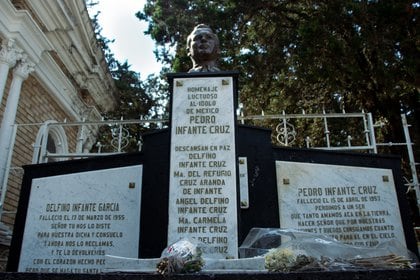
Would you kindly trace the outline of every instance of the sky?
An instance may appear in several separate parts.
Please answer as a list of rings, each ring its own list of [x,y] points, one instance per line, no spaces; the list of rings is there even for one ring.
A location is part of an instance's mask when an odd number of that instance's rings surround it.
[[[98,4],[92,9],[88,9],[91,16],[95,15],[97,11],[101,11],[98,18],[99,24],[102,28],[101,35],[111,40],[115,40],[109,46],[116,59],[121,62],[127,61],[133,71],[140,72],[141,79],[145,79],[149,74],[160,73],[161,65],[156,60],[153,52],[154,48],[154,42],[148,35],[143,34],[147,27],[147,23],[138,19],[134,14],[143,9],[147,0],[97,0]]]

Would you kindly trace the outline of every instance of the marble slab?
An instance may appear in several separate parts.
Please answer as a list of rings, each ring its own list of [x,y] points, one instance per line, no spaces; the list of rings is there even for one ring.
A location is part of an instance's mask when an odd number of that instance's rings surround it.
[[[106,264],[104,255],[113,254],[128,257],[138,257],[140,224],[140,212],[142,165],[116,168],[33,179],[30,195],[18,271],[23,272],[72,273],[99,273]]]
[[[331,236],[342,242],[353,245],[374,247],[380,243],[391,240],[396,240],[405,246],[406,244],[392,171],[387,169],[307,163],[276,161],[276,168],[281,228],[291,228]]]

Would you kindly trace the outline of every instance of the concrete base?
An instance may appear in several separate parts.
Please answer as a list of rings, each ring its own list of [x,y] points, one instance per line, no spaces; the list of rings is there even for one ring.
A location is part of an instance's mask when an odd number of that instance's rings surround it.
[[[254,257],[256,258],[232,259],[208,259],[204,258],[204,265],[202,268],[201,273],[205,274],[210,273],[227,273],[231,274],[248,273],[259,273],[266,272],[264,265],[265,264],[264,257]],[[132,273],[134,272],[145,273],[143,272],[151,273],[156,271],[157,264],[160,262],[161,258],[147,259],[139,259],[125,258],[114,256],[106,256],[106,268],[102,271],[107,273],[114,272],[124,273],[128,272]]]
[[[412,270],[376,270],[337,272],[316,272],[294,273],[207,273],[185,274],[170,275],[170,280],[194,280],[198,279],[219,280],[307,280],[316,280],[320,279],[325,280],[382,280],[386,279],[411,280],[419,280],[420,269]],[[161,280],[166,278],[158,273],[120,273],[82,274],[56,274],[50,273],[46,274],[36,273],[16,273],[11,272],[7,273],[0,273],[0,279],[7,280],[86,280]]]

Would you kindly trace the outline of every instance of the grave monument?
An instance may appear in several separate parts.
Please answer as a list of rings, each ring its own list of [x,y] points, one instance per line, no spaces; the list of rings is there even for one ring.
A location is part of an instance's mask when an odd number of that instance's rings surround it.
[[[217,68],[217,59],[220,52],[218,38],[207,25],[198,25],[188,37],[187,43],[190,56],[193,62],[193,67],[189,72],[195,74],[181,75],[169,75],[169,81],[172,89],[170,163],[169,214],[168,243],[173,243],[183,237],[193,238],[207,245],[203,253],[212,255],[217,258],[238,258],[237,219],[237,165],[236,146],[235,107],[236,75],[232,73],[222,72]]]
[[[188,51],[194,66],[186,73],[168,74],[171,94],[170,128],[149,133],[143,136],[144,144],[141,152],[26,166],[14,231],[8,266],[8,271],[47,273],[99,273],[107,266],[105,255],[112,255],[124,258],[144,259],[159,258],[163,249],[168,245],[182,238],[196,239],[206,245],[204,255],[219,259],[247,257],[247,253],[240,246],[252,228],[295,228],[303,231],[328,235],[348,244],[373,247],[381,242],[395,239],[416,253],[417,247],[409,218],[401,219],[401,214],[409,211],[403,187],[399,157],[390,156],[279,147],[272,147],[269,130],[237,124],[235,115],[238,72],[219,70],[217,61],[220,51],[218,38],[207,25],[198,25],[188,37]],[[313,279],[310,273],[301,279]],[[361,280],[371,276],[356,275]]]

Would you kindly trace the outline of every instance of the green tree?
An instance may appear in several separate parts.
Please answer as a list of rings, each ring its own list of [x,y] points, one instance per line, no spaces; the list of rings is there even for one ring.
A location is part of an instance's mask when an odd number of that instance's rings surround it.
[[[165,0],[148,0],[143,10],[137,13],[138,18],[149,23],[147,33],[157,42],[156,55],[159,60],[169,63],[175,72],[186,72],[191,64],[186,52],[186,37],[196,24],[205,23],[211,26],[218,35],[222,44],[221,69],[235,69],[240,71],[240,99],[245,106],[246,114],[256,114],[261,112],[278,113],[284,110],[289,113],[308,112],[320,112],[324,109],[328,112],[365,110],[374,114],[375,119],[385,119],[388,131],[383,140],[398,142],[402,140],[400,113],[406,113],[414,127],[415,137],[419,138],[420,127],[417,120],[420,115],[418,14],[420,2],[395,0],[379,1],[334,0],[280,1],[265,0],[250,1],[217,0],[211,1]]]

